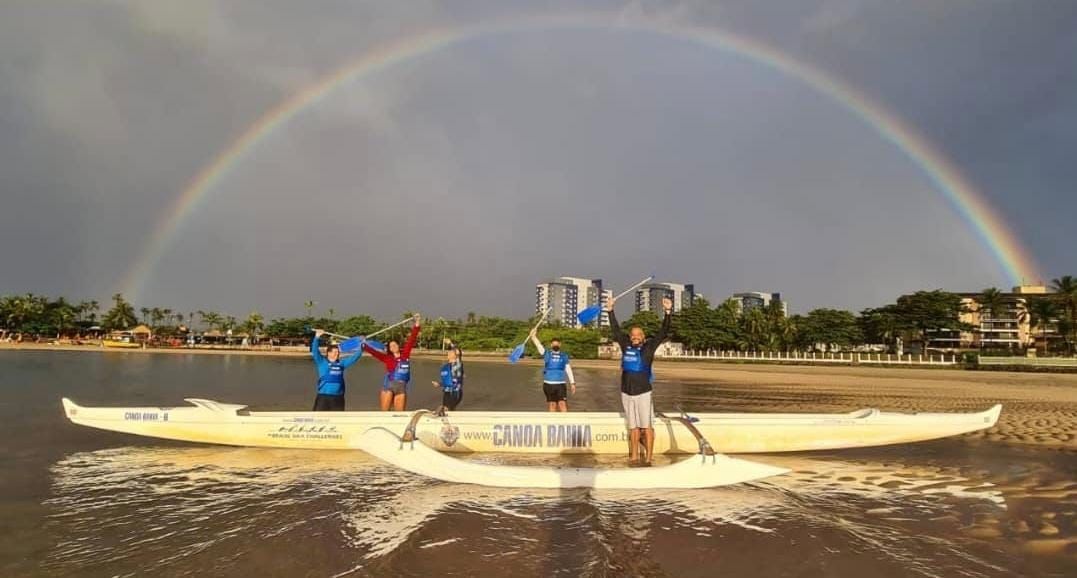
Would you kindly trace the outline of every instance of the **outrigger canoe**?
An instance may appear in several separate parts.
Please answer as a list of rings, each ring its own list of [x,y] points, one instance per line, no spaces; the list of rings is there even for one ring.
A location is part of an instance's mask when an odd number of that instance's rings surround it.
[[[249,411],[246,406],[201,399],[187,399],[188,407],[81,407],[65,397],[62,401],[66,417],[78,425],[143,436],[191,442],[239,446],[305,449],[348,449],[372,427],[402,434],[415,414],[387,412],[333,412]],[[719,453],[760,453],[842,449],[914,442],[965,434],[995,426],[1001,411],[1001,404],[978,413],[895,413],[869,409],[833,414],[808,413],[798,414],[702,413],[692,415],[694,425]],[[415,438],[430,448],[443,452],[564,453],[625,454],[629,437],[622,414],[611,412],[496,412],[462,411],[443,417],[424,417],[415,423]],[[699,453],[699,444],[694,434],[674,417],[656,419],[655,453]]]

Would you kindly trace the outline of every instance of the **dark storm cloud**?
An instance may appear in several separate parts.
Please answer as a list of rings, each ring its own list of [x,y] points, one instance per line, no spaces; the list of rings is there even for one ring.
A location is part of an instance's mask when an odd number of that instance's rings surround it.
[[[409,307],[454,316],[469,311],[526,315],[536,280],[559,274],[603,277],[616,285],[650,272],[691,283],[714,298],[738,290],[781,290],[801,309],[821,305],[856,308],[885,301],[902,291],[930,286],[966,290],[1007,284],[997,265],[916,166],[846,110],[801,84],[735,55],[648,33],[550,30],[480,37],[347,84],[264,139],[217,183],[155,265],[139,304],[291,314],[312,297],[325,307],[389,316]],[[566,11],[565,5],[398,3],[159,3],[9,2],[0,7],[0,292],[32,291],[100,298],[114,290],[169,205],[199,170],[276,103],[384,42],[433,27],[521,13]],[[639,3],[607,5],[611,16],[715,26],[759,39],[845,80],[889,107],[939,146],[1002,211],[1052,275],[1074,272],[1075,168],[1066,151],[1077,150],[1077,81],[1069,56],[1077,52],[1077,10],[1066,3],[907,3],[838,1],[811,3]]]

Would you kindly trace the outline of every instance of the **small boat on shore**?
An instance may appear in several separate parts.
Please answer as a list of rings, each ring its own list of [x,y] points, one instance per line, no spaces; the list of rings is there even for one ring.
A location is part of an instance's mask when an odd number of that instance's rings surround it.
[[[139,342],[127,341],[115,339],[106,339],[101,340],[101,346],[107,348],[130,349],[139,349],[143,347]]]
[[[247,406],[202,399],[187,399],[188,407],[83,407],[64,397],[62,401],[66,417],[74,424],[155,438],[224,445],[305,449],[348,449],[372,427],[402,433],[415,416],[413,412],[373,412],[248,411]],[[800,414],[704,413],[692,415],[692,423],[719,453],[761,453],[843,449],[923,441],[964,434],[995,426],[1001,411],[1001,404],[975,413],[897,413],[868,409],[836,414],[806,413]],[[426,416],[414,423],[415,439],[440,452],[552,453],[621,454],[627,451],[628,435],[623,415],[613,412],[582,412],[570,413],[492,411],[460,411],[444,417]],[[655,452],[660,454],[699,453],[698,439],[678,418],[656,418]]]

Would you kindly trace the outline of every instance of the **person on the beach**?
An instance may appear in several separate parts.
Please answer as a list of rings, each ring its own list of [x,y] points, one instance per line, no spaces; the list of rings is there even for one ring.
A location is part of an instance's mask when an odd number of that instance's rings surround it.
[[[319,342],[324,330],[315,330],[315,335],[311,342],[311,352],[318,374],[318,388],[313,411],[345,411],[345,384],[344,371],[358,361],[362,355],[361,349],[351,356],[342,360],[339,348],[334,344],[328,344],[325,356],[320,351]]]
[[[392,340],[387,344],[388,351],[384,351],[371,346],[364,342],[362,348],[384,364],[386,369],[379,400],[381,411],[387,411],[391,409],[403,412],[406,408],[406,398],[409,387],[411,375],[410,355],[420,332],[421,317],[416,313],[413,317],[413,326],[402,348],[396,340]]]
[[[668,296],[662,300],[665,315],[657,335],[648,340],[641,327],[637,326],[630,327],[628,337],[622,333],[614,312],[615,299],[611,299],[606,303],[612,339],[619,344],[622,354],[621,397],[627,423],[630,433],[629,462],[650,465],[653,454],[654,440],[652,390],[652,366],[655,353],[659,345],[667,339],[671,325],[673,302]],[[645,446],[645,455],[640,459],[639,448],[641,436]]]
[[[453,343],[447,353],[447,362],[440,367],[440,381],[432,381],[433,387],[440,387],[443,392],[442,404],[439,413],[449,410],[455,410],[462,400],[463,394],[464,372],[462,357],[462,351]]]
[[[543,389],[550,412],[567,412],[567,405],[568,387],[575,394],[576,388],[574,376],[571,368],[569,355],[561,350],[561,343],[558,338],[551,339],[549,351],[544,347],[536,334],[536,329],[528,335],[539,353],[544,359],[543,382]]]

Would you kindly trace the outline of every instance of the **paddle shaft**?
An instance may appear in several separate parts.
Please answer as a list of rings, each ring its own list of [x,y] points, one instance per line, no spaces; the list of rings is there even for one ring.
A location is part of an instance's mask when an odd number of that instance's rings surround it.
[[[414,318],[406,318],[394,324],[377,331],[364,337],[369,338],[400,326],[407,322],[412,320]]]
[[[548,307],[539,320],[529,333],[529,334],[536,331],[543,324],[546,319],[548,315],[552,310],[552,306]],[[526,337],[524,342],[526,345]]]
[[[613,297],[613,301],[617,300],[631,292],[637,289],[641,286],[654,279],[653,275],[642,280],[624,291]]]

